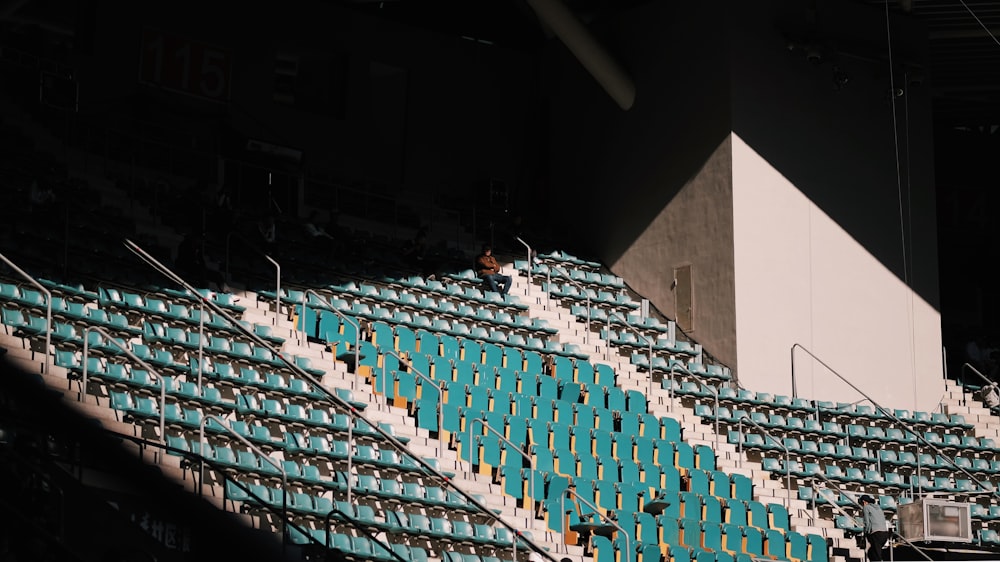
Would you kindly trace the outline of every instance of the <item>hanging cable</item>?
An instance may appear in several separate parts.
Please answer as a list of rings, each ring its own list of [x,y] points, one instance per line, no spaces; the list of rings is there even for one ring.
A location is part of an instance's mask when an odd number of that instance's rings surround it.
[[[911,235],[907,238],[908,244],[904,251],[908,251],[910,256],[913,257],[913,240],[911,164],[910,139],[909,100],[909,74],[904,72],[904,86],[906,94],[904,98],[904,122],[905,154],[907,209],[906,227]],[[914,378],[913,391],[914,409],[918,404],[918,391],[919,385],[916,384],[916,347],[914,303],[913,290],[907,290],[907,306],[908,320],[911,326],[910,345],[911,367]],[[912,277],[912,258],[909,263],[909,269],[906,273],[907,277]]]
[[[910,224],[904,216],[903,192],[896,104],[897,94],[895,83],[895,70],[892,54],[892,41],[889,2],[885,1],[885,11],[886,35],[889,67],[890,92],[897,190],[902,257],[903,261],[903,278],[906,289],[907,307],[907,319],[910,331],[909,347],[911,364],[910,363],[911,375],[914,379],[913,390],[914,408],[918,403],[918,393],[916,381],[915,333],[912,290],[910,286],[910,264],[908,258],[908,249],[911,243],[911,237],[907,237],[907,228]],[[909,158],[908,106],[906,110],[907,158],[907,216],[911,217]],[[904,107],[908,103],[904,99]]]
[[[1000,47],[1000,41],[967,4],[964,0],[958,0],[963,6],[984,30],[995,43]]]
[[[892,54],[892,42],[888,0],[886,0],[885,5],[886,32],[889,68],[890,90],[895,161],[897,190],[903,266],[904,283],[909,287],[909,281],[907,251],[907,238],[905,229],[900,158],[896,104],[897,94],[894,77],[894,66]]]
[[[913,256],[912,202],[911,164],[910,143],[909,97],[909,85],[908,73],[904,73],[904,132],[905,144],[904,165],[906,180],[907,211],[906,224],[909,234],[907,247],[908,255]],[[909,265],[908,276],[912,277],[912,271],[913,267],[911,258]]]

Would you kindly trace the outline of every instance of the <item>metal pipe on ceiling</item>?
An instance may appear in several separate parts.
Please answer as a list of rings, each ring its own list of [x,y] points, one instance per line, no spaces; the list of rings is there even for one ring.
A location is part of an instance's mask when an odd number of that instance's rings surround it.
[[[541,22],[549,27],[552,31],[568,48],[595,79],[623,110],[629,110],[634,103],[636,92],[635,86],[631,78],[617,62],[593,36],[582,22],[559,0],[527,0]]]

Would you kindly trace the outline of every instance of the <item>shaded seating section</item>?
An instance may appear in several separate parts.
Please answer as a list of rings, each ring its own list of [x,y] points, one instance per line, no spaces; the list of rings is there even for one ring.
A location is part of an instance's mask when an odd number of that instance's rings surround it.
[[[370,427],[328,403],[316,389],[273,358],[251,350],[236,353],[234,344],[222,349],[221,338],[207,338],[200,364],[191,342],[167,336],[167,329],[150,330],[149,325],[165,319],[160,307],[135,312],[144,329],[122,333],[121,345],[155,366],[160,376],[137,367],[114,345],[101,345],[101,335],[91,331],[91,351],[85,359],[79,342],[61,341],[55,343],[55,364],[66,368],[71,378],[78,378],[87,364],[90,392],[106,398],[121,420],[145,427],[143,433],[155,432],[162,415],[165,422],[165,441],[178,452],[194,451],[231,470],[227,476],[215,475],[231,500],[240,501],[247,512],[265,517],[266,509],[286,505],[294,521],[309,532],[293,534],[296,541],[348,540],[358,554],[370,547],[346,519],[334,514],[331,529],[322,527],[333,507],[393,540],[393,546],[415,556],[466,543],[468,530],[478,551],[507,558],[514,537],[507,531],[477,522],[478,511],[467,500],[438,482],[412,459],[398,452]],[[211,414],[225,419],[231,427],[281,465],[280,471],[206,416]],[[350,391],[336,387],[335,392],[354,407],[364,409],[370,404],[356,400]],[[343,503],[349,485],[357,501],[352,504]],[[204,447],[197,437],[203,424],[208,437]],[[73,327],[82,335],[89,315]],[[282,489],[281,470],[287,474],[289,485]],[[204,379],[201,387],[197,386],[195,372]],[[168,359],[155,360],[162,351]],[[162,387],[167,400],[159,401]],[[354,467],[347,473],[348,458]],[[24,334],[37,339],[41,334]],[[188,339],[199,332],[187,332]]]

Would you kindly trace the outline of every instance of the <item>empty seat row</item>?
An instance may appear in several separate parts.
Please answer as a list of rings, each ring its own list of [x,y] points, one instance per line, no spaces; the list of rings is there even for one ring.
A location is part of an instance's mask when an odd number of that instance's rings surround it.
[[[840,420],[850,420],[867,421],[887,423],[894,423],[896,418],[905,424],[913,425],[915,429],[945,428],[949,430],[967,430],[973,428],[972,424],[968,423],[961,414],[947,414],[939,412],[932,412],[912,411],[903,409],[883,410],[866,404],[838,403],[827,401],[815,401],[819,416],[827,416]]]
[[[728,431],[728,442],[744,449],[771,452],[782,452],[787,449],[790,454],[803,458],[826,458],[832,462],[837,461],[867,465],[877,462],[878,458],[872,450],[864,447],[789,437],[769,436],[760,432],[754,427],[747,425],[743,433],[733,430]]]
[[[595,270],[600,268],[601,264],[598,262],[581,258],[562,250],[553,250],[555,251],[544,253],[539,253],[535,258],[538,264],[543,265],[550,261],[554,266],[562,267],[571,266],[587,270]]]
[[[607,307],[625,310],[635,310],[639,308],[639,303],[634,301],[623,291],[613,293],[609,291],[586,288],[581,289],[574,283],[564,283],[555,282],[542,284],[542,290],[547,292],[552,298],[574,301],[587,301],[591,307]]]
[[[771,472],[773,477],[781,477],[787,473],[796,478],[813,478],[821,475],[831,481],[877,487],[882,489],[919,490],[926,492],[960,493],[983,492],[992,492],[996,486],[987,480],[976,481],[952,476],[902,475],[897,472],[884,472],[877,470],[865,470],[855,467],[842,467],[836,464],[824,464],[817,462],[784,461],[780,459],[765,457],[762,461],[762,467]]]
[[[1000,459],[989,459],[976,457],[958,456],[949,459],[942,456],[928,453],[915,453],[911,451],[887,449],[880,449],[878,453],[878,459],[881,464],[903,468],[927,470],[931,471],[940,470],[952,471],[958,468],[963,468],[973,473],[987,476],[1000,475]]]
[[[721,406],[717,409],[707,404],[695,404],[695,414],[701,417],[703,423],[714,422],[717,416],[720,423],[724,423],[731,429],[742,424],[747,432],[754,431],[755,427],[749,420],[753,420],[763,427],[782,431],[778,438],[788,435],[812,435],[817,441],[823,438],[842,439],[848,436],[844,427],[834,422],[819,422],[813,419],[804,419],[793,416],[786,417],[778,415],[767,416],[762,413],[753,413],[757,419],[753,418],[749,412],[741,411],[731,411],[727,408]],[[760,420],[761,416],[765,416],[767,420]]]
[[[674,355],[682,355],[697,356],[697,349],[693,343],[676,339],[665,333],[659,334],[639,333],[629,330],[614,330],[602,329],[600,333],[602,338],[614,346],[623,347],[640,354],[647,351],[651,343],[654,352],[664,352]]]
[[[622,290],[626,289],[624,281],[621,277],[608,273],[604,273],[590,269],[578,269],[567,264],[556,269],[540,262],[531,268],[532,275],[542,278],[563,278],[563,272],[581,285],[607,289]],[[519,272],[526,275],[528,271],[528,260],[518,259],[514,263],[514,268]]]
[[[583,359],[590,358],[577,344],[556,342],[534,336],[526,336],[497,329],[490,329],[480,325],[431,317],[400,310],[394,311],[380,307],[371,308],[366,304],[356,303],[342,313],[351,317],[402,325],[414,330],[424,330],[463,339],[477,340],[481,345],[489,343],[519,348],[525,351],[562,355]],[[309,321],[309,315],[304,316],[307,333],[328,342],[345,342],[353,345],[353,330],[349,331],[341,328],[341,318],[335,313],[323,310],[318,312],[319,320],[316,324]],[[297,312],[301,313],[301,307],[297,307]]]
[[[663,375],[664,385],[682,382],[673,379],[677,376],[685,376],[718,381],[726,381],[731,380],[731,374],[728,369],[720,365],[702,363],[694,359],[685,357],[666,357],[654,354],[652,371]],[[640,369],[649,370],[649,358],[647,354],[635,352],[630,355],[631,363]]]
[[[207,299],[237,316],[247,309],[238,303],[238,299],[230,293],[215,292],[203,288],[196,296],[186,291],[164,288],[155,288],[144,295],[134,291],[102,286],[97,290],[97,302],[102,308],[152,316],[156,318],[179,320],[190,322],[193,311],[200,308],[200,303]]]

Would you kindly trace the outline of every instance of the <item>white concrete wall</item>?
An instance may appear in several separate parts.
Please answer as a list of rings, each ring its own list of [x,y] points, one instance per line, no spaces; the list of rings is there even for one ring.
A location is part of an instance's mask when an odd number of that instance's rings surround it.
[[[742,384],[749,389],[791,394],[791,347],[798,343],[884,406],[932,410],[938,403],[943,392],[940,314],[925,302],[735,133],[732,144],[736,311],[739,375]],[[815,399],[853,402],[864,398],[799,348],[794,354],[798,396]]]

